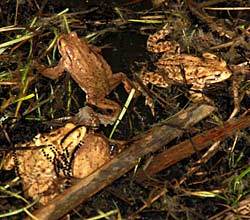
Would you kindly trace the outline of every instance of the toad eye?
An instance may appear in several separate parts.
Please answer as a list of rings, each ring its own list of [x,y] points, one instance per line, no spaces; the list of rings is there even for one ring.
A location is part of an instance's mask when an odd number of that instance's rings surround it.
[[[220,75],[222,74],[219,73],[215,74],[216,79],[217,78],[220,78],[222,76]]]

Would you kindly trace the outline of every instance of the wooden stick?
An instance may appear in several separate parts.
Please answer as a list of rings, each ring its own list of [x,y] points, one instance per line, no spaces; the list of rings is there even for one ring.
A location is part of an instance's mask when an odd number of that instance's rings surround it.
[[[245,116],[237,120],[233,119],[226,123],[222,126],[213,128],[201,134],[199,134],[192,138],[170,148],[159,154],[152,159],[150,164],[148,165],[146,169],[142,171],[142,170],[138,172],[137,177],[137,182],[142,182],[149,176],[153,175],[190,156],[198,151],[200,151],[209,146],[215,142],[220,141],[224,139],[229,136],[231,136],[237,131],[245,128],[250,126],[250,116]]]

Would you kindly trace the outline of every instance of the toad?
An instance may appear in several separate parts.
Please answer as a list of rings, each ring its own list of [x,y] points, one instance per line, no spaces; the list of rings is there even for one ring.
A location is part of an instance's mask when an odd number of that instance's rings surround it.
[[[99,52],[99,49],[89,44],[84,40],[79,39],[75,32],[70,32],[72,33],[62,35],[58,40],[58,48],[61,55],[62,56],[57,66],[53,68],[41,69],[40,67],[41,74],[51,79],[55,79],[62,75],[65,69],[66,70],[86,94],[86,103],[91,106],[95,106],[101,110],[108,110],[107,114],[96,113],[96,115],[99,119],[101,123],[105,125],[114,123],[120,111],[120,105],[117,103],[105,97],[123,81],[126,91],[130,91],[131,87],[131,83],[124,73],[119,73],[113,74],[111,68]]]
[[[165,37],[169,35],[173,28],[169,27],[170,28],[165,28],[149,36],[147,43],[147,51],[155,53],[162,53],[161,58],[155,63],[156,71],[154,72],[144,72],[141,76],[142,82],[146,85],[150,83],[157,86],[162,87],[167,87],[171,84],[187,84],[192,86],[190,90],[191,98],[194,101],[208,100],[207,96],[204,96],[202,92],[205,87],[215,83],[221,82],[227,79],[232,75],[231,71],[227,67],[226,62],[222,59],[213,54],[207,52],[202,54],[202,57],[199,57],[187,54],[180,53],[180,46],[177,42],[173,41],[164,41]],[[147,97],[146,99],[153,112],[153,104],[151,99]]]
[[[111,158],[109,143],[106,137],[90,131],[88,132],[85,126],[77,126],[72,123],[68,123],[63,127],[46,134],[39,134],[31,141],[16,146],[23,148],[22,150],[16,150],[15,153],[8,153],[4,161],[3,168],[6,170],[12,170],[15,166],[21,179],[25,195],[39,200],[39,203],[44,205],[61,192],[62,192],[66,185],[66,181],[71,177],[76,178],[83,178],[89,175],[110,160]]]

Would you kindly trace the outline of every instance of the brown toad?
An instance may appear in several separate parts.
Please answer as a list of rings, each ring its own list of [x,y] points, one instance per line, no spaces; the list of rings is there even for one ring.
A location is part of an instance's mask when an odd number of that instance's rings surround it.
[[[75,32],[70,32],[72,33],[62,35],[58,40],[58,48],[61,55],[62,56],[57,66],[53,68],[49,68],[41,70],[41,73],[45,76],[54,79],[58,78],[63,72],[65,70],[70,73],[72,77],[86,94],[86,100],[87,104],[98,107],[102,110],[109,110],[112,112],[109,114],[104,114],[96,113],[101,123],[106,125],[111,124],[116,120],[118,115],[120,111],[120,106],[115,102],[106,98],[105,97],[113,90],[122,82],[123,82],[127,91],[130,91],[131,87],[131,83],[128,79],[125,74],[121,73],[113,74],[111,69],[109,65],[101,55],[98,49],[92,45],[90,45],[84,40],[79,39]]]
[[[147,47],[148,51],[156,53],[163,53],[162,57],[155,63],[156,68],[156,72],[148,72],[142,73],[141,78],[144,84],[146,85],[149,83],[162,87],[166,87],[175,83],[192,85],[190,91],[191,97],[193,101],[197,101],[201,100],[206,97],[202,95],[202,91],[205,87],[215,83],[221,82],[229,78],[232,74],[228,68],[226,62],[220,58],[213,54],[209,53],[203,53],[202,57],[192,56],[194,55],[184,54],[180,53],[180,46],[177,42],[173,41],[163,41],[165,37],[171,33],[172,28],[165,28],[149,36],[147,43]],[[147,100],[149,105],[153,106],[152,101],[148,98]]]
[[[20,176],[25,194],[34,199],[39,199],[40,204],[45,204],[57,195],[64,189],[66,180],[70,177],[81,178],[86,177],[111,159],[108,140],[102,135],[87,131],[86,127],[82,126],[78,127],[71,123],[68,123],[63,127],[44,135],[38,134],[32,141],[16,146],[20,146],[24,148],[23,150],[16,150],[15,153],[8,153],[5,159],[3,166],[4,169],[9,170],[17,166],[17,171]]]

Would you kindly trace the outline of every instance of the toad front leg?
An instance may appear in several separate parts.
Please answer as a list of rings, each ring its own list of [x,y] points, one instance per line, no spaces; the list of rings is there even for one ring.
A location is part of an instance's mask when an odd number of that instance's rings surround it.
[[[33,64],[35,67],[43,76],[48,78],[54,80],[58,78],[62,75],[63,75],[65,68],[64,69],[64,64],[65,60],[61,58],[57,66],[49,68],[42,64],[40,64],[37,62],[35,60]]]

